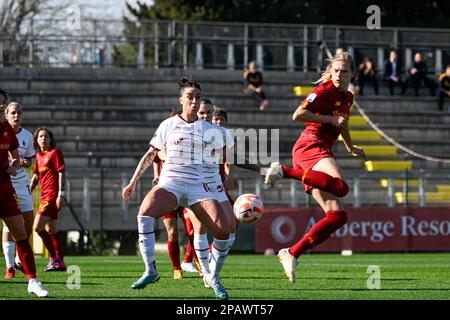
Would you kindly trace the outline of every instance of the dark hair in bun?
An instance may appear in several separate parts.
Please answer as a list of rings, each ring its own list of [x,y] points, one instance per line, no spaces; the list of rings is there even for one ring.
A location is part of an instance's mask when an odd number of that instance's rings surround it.
[[[191,87],[198,88],[200,91],[201,89],[200,85],[196,82],[187,77],[183,77],[178,81],[178,85],[180,90],[180,96],[182,95],[184,90]]]

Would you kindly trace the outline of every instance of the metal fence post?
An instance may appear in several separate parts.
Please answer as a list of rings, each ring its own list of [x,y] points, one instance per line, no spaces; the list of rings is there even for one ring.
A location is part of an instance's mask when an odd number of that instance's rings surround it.
[[[104,169],[105,168],[101,167],[100,174],[100,224],[99,228],[100,240],[100,255],[103,255],[104,242],[103,241],[103,236],[104,224],[103,226],[104,218],[104,206],[103,202],[104,198]]]
[[[436,49],[435,60],[435,75],[439,75],[442,71],[442,49]]]
[[[384,66],[384,48],[382,47],[378,47],[377,50],[377,68],[379,73],[383,72]]]
[[[129,208],[127,200],[126,202],[121,196],[121,204],[122,222],[127,222],[129,219]],[[122,185],[121,191],[128,183],[128,178],[126,173],[122,173],[121,176],[121,187]]]
[[[403,188],[404,206],[407,207],[408,205],[408,196],[409,192],[408,187],[408,169],[406,168],[405,167],[404,174]]]
[[[143,39],[140,39],[138,49],[138,62],[137,60],[138,68],[142,69],[143,67],[144,69],[145,61],[144,44]]]
[[[294,46],[292,42],[288,42],[287,49],[287,71],[292,72],[295,70],[294,51]]]
[[[159,69],[159,39],[158,35],[159,31],[159,27],[158,22],[155,21],[154,26],[154,69]]]
[[[261,43],[257,43],[256,48],[256,62],[259,68],[259,69],[264,70],[264,66],[263,51],[263,47]]]
[[[306,26],[304,26],[303,31],[303,72],[307,72],[308,70],[308,27]]]
[[[425,207],[426,205],[426,198],[425,185],[424,180],[421,176],[419,179],[419,206],[421,207]]]
[[[204,64],[203,57],[203,47],[201,42],[197,42],[196,45],[196,57],[195,61],[196,69],[203,69],[203,62]]]
[[[297,186],[296,180],[291,180],[290,185],[290,207],[294,208],[298,206],[297,199],[296,184]]]
[[[83,189],[82,210],[82,214],[85,222],[90,222],[91,220],[91,213],[92,215],[91,208],[91,194],[90,190],[91,178],[89,177],[83,177]]]
[[[395,182],[393,178],[388,178],[388,207],[394,207],[395,205],[395,198],[394,200],[395,194],[395,188],[394,184]]]
[[[245,70],[248,65],[249,61],[249,54],[248,50],[249,40],[248,38],[249,34],[249,30],[248,24],[244,24],[244,55],[243,60],[244,68]]]
[[[353,206],[355,207],[359,207],[361,206],[360,189],[360,179],[359,177],[355,177],[353,180],[353,189],[354,193]]]
[[[187,23],[184,23],[183,28],[183,54],[182,58],[183,60],[182,65],[183,63],[183,68],[185,71],[188,67],[188,28]]]
[[[227,50],[227,70],[234,70],[235,63],[234,52],[234,44],[230,43],[228,43]]]

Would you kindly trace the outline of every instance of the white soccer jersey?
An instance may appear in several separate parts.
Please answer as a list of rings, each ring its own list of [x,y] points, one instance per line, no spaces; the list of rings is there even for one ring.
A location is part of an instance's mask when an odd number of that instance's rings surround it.
[[[33,144],[33,135],[27,130],[21,127],[20,131],[16,134],[19,144],[18,151],[21,159],[24,158],[31,158],[35,156],[35,152]],[[11,180],[15,188],[18,185],[22,186],[26,186],[30,184],[30,180],[27,171],[22,166],[17,172],[16,176],[11,176]]]
[[[219,164],[213,163],[214,164],[205,164],[204,169],[203,167],[205,177],[210,180],[213,179],[217,182],[221,183],[221,178],[219,170],[219,165],[223,163],[225,159],[222,155],[223,152],[227,153],[226,149],[231,150],[234,146],[234,140],[232,135],[229,129],[213,124],[214,127],[221,131],[224,141],[226,141],[227,142],[225,151],[223,148],[220,152],[221,155]]]
[[[160,181],[166,179],[177,179],[210,183],[215,181],[215,177],[214,172],[209,173],[208,167],[218,166],[221,160],[221,153],[224,147],[229,148],[233,146],[233,140],[226,139],[224,132],[220,127],[200,119],[190,123],[186,122],[180,115],[176,115],[163,121],[158,128],[150,142],[150,145],[159,150],[164,150],[166,155],[166,160],[162,168],[160,175]]]

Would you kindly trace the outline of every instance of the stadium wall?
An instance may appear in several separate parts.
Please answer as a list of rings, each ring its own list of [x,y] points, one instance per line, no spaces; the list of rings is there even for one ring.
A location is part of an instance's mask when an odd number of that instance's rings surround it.
[[[393,208],[363,207],[359,208],[346,208],[349,218],[347,224],[340,229],[329,239],[309,252],[339,252],[343,250],[351,250],[355,252],[377,252],[390,251],[394,252],[417,251],[450,251],[450,207],[415,207]],[[263,218],[256,224],[255,237],[256,252],[263,252],[267,249],[273,249],[275,252],[282,248],[288,247],[297,241],[319,220],[323,217],[323,211],[317,208],[304,209],[280,208],[266,210]]]

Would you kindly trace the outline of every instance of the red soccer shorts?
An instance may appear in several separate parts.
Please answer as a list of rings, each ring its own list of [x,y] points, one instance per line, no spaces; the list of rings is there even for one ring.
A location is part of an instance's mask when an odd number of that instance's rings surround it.
[[[40,216],[45,216],[49,217],[53,220],[59,219],[58,218],[58,216],[59,210],[56,205],[56,199],[54,200],[41,200],[41,203],[37,213],[38,214],[42,215]]]
[[[13,191],[12,193],[5,195],[0,198],[0,218],[5,218],[14,216],[22,214],[21,213],[20,208],[20,204],[15,192]]]
[[[293,167],[296,169],[304,169],[302,170],[313,169],[314,165],[322,159],[327,158],[336,158],[330,148],[329,144],[319,141],[304,141],[296,144],[294,148],[292,153],[293,159]],[[314,187],[307,184],[303,183],[305,188],[305,192],[309,193]]]

